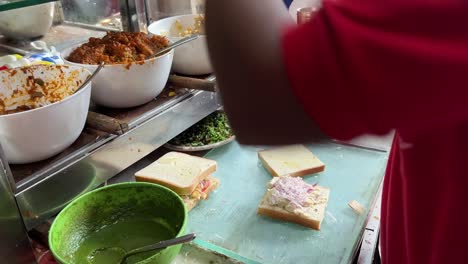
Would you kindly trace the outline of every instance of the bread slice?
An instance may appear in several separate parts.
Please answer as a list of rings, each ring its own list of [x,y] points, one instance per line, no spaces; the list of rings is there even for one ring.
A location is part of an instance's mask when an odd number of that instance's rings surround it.
[[[348,205],[352,208],[355,213],[359,214],[363,214],[365,212],[365,208],[355,200],[353,200],[349,202]]]
[[[262,151],[258,152],[258,156],[264,166],[273,177],[288,175],[293,176],[303,176],[314,173],[320,172],[325,170],[325,164],[321,161],[310,151],[304,145],[291,145]]]
[[[188,211],[192,210],[195,206],[196,207],[201,200],[201,199],[194,198],[190,196],[186,195],[182,196],[181,196],[183,200]],[[210,182],[210,186],[203,192],[207,195],[205,199],[208,199],[211,192],[215,190],[219,185],[220,181],[216,178],[212,176],[210,176],[207,178]]]
[[[326,209],[328,202],[330,190],[327,188],[319,186],[315,186],[313,190],[310,195],[313,197],[314,202],[311,206],[307,208],[307,214],[298,214],[291,212],[279,207],[270,205],[267,200],[265,195],[258,209],[258,214],[269,217],[275,219],[296,223],[316,230],[320,230],[321,224],[324,218]]]
[[[168,187],[180,195],[190,195],[196,188],[201,181],[216,171],[217,165],[216,161],[211,160],[177,152],[169,152],[148,166],[134,174],[137,181],[142,181],[156,183]]]

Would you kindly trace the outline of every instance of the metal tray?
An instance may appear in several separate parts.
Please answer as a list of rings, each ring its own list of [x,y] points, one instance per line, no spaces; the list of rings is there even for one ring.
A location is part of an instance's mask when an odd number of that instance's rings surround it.
[[[196,152],[208,150],[223,146],[234,141],[235,140],[235,136],[233,136],[225,140],[215,143],[202,146],[197,146],[193,147],[189,146],[183,146],[175,145],[168,143],[167,143],[163,146],[171,150],[185,152]]]

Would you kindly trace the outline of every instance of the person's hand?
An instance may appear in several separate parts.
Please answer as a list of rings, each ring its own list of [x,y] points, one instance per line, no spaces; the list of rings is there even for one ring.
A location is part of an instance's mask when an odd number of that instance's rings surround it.
[[[293,21],[282,0],[206,0],[206,27],[210,57],[213,65],[225,110],[239,142],[245,144],[285,144],[311,140],[321,133],[313,124],[295,97],[289,84],[282,58],[281,36],[286,26],[292,25]]]

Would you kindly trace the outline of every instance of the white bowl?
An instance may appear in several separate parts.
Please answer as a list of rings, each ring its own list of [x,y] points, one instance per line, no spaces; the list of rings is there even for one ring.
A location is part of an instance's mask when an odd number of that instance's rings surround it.
[[[114,108],[126,108],[138,106],[149,102],[159,95],[166,85],[169,76],[173,58],[174,51],[172,50],[162,55],[140,62],[136,62],[129,64],[113,64],[105,65],[98,75],[93,79],[92,100],[96,103],[103,106]],[[84,67],[91,71],[96,69],[98,65],[93,65],[74,63],[67,60],[69,54],[75,49],[83,43],[62,51],[62,57],[67,65],[71,65]]]
[[[45,35],[49,30],[52,25],[54,13],[55,1],[43,4],[11,10],[1,12],[0,19],[0,33],[7,37],[16,39],[35,38]]]
[[[173,66],[173,71],[181,74],[190,75],[200,75],[209,74],[213,72],[212,66],[210,62],[207,45],[206,35],[201,35],[199,38],[176,48],[175,47],[175,52]],[[148,27],[148,31],[153,34],[160,35],[165,35],[172,43],[183,38],[180,37],[168,35],[171,28],[178,19],[184,27],[194,26],[194,18],[198,15],[192,14],[187,15],[175,16],[159,20],[153,23]]]
[[[86,120],[90,102],[91,84],[87,84],[82,90],[55,103],[27,111],[4,115],[0,115],[0,141],[8,161],[13,164],[21,164],[34,162],[46,159],[59,153],[68,147],[76,140],[83,130]],[[5,102],[11,98],[11,91],[17,90],[24,91],[26,86],[28,76],[42,79],[45,83],[54,81],[69,91],[74,91],[79,84],[83,83],[90,74],[87,70],[81,67],[50,65],[40,65],[26,68],[30,70],[16,70],[0,71],[0,98]],[[16,105],[21,105],[30,97],[20,96]]]

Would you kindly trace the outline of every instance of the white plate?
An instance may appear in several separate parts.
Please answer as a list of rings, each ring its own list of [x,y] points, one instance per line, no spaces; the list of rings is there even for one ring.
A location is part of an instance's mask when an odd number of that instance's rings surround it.
[[[215,143],[202,146],[194,146],[196,147],[188,146],[182,146],[174,145],[167,143],[163,146],[171,150],[177,151],[188,152],[192,152],[208,150],[222,146],[227,144],[235,140],[235,136],[233,136],[225,140]]]

